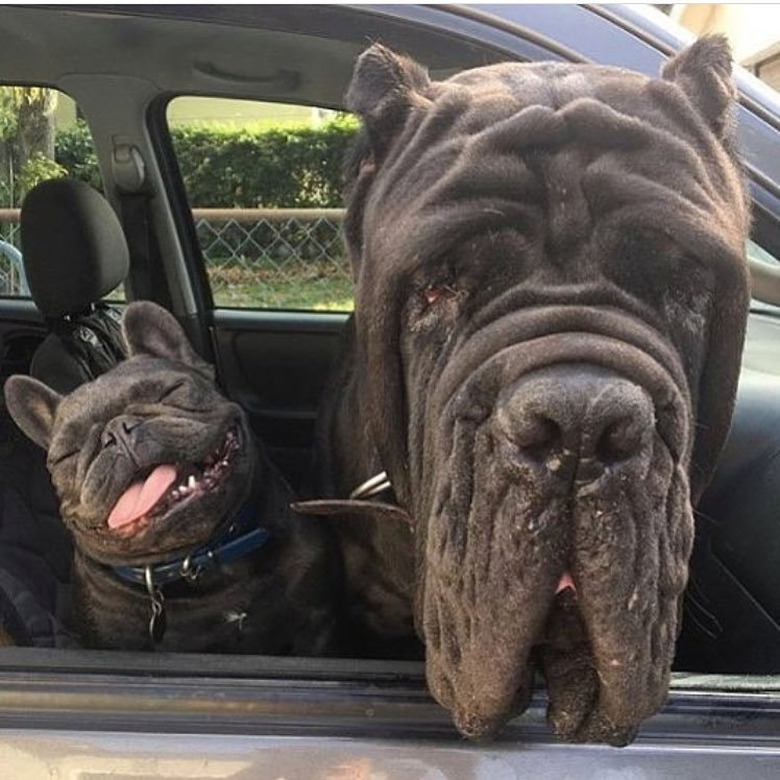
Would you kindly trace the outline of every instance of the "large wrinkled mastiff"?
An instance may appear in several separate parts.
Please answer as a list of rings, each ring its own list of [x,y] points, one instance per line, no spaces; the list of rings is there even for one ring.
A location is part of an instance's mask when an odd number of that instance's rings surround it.
[[[347,100],[365,125],[354,166],[346,235],[358,291],[352,334],[323,412],[321,459],[325,496],[343,500],[311,505],[310,511],[344,512],[338,522],[348,582],[352,634],[368,649],[396,651],[415,629],[424,644],[429,687],[467,737],[490,736],[527,704],[536,659],[548,682],[550,724],[561,738],[625,744],[665,700],[693,536],[692,509],[710,475],[729,427],[749,299],[744,251],[749,222],[747,201],[734,151],[730,53],[724,39],[702,39],[667,64],[660,80],[609,67],[562,64],[504,64],[471,70],[433,83],[421,66],[378,45],[364,52],[357,64]],[[354,489],[384,470],[394,491],[359,503],[382,487]]]

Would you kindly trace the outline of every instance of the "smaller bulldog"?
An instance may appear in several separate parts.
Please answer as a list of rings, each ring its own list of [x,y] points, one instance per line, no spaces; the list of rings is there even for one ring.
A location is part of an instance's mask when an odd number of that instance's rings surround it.
[[[105,374],[63,397],[30,376],[13,376],[6,382],[5,395],[11,416],[28,437],[47,450],[47,464],[60,501],[61,514],[75,541],[74,590],[74,621],[84,644],[94,648],[270,654],[317,655],[332,652],[334,614],[331,605],[333,570],[328,540],[318,522],[295,515],[290,509],[291,491],[252,436],[244,411],[216,391],[213,369],[195,353],[174,316],[148,301],[129,304],[121,322],[130,357]]]

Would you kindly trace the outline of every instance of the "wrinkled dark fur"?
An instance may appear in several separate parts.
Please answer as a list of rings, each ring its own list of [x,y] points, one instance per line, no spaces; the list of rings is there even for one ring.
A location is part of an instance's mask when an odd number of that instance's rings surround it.
[[[360,56],[347,99],[363,118],[364,135],[357,147],[345,232],[358,291],[352,330],[322,413],[319,444],[323,493],[340,499],[378,470],[388,471],[396,500],[410,521],[389,523],[383,513],[354,509],[336,523],[344,555],[352,630],[377,655],[393,643],[413,642],[412,625],[424,645],[429,686],[466,736],[488,737],[524,708],[530,694],[532,660],[536,657],[548,681],[551,726],[562,739],[625,744],[665,700],[693,536],[692,508],[709,478],[729,427],[749,299],[744,255],[749,219],[742,176],[734,155],[730,53],[723,38],[702,39],[667,64],[660,80],[609,67],[559,64],[504,64],[466,71],[444,82],[430,82],[420,66],[377,45]],[[577,586],[556,596],[556,584],[567,571]]]
[[[299,517],[290,510],[291,492],[253,437],[242,409],[218,393],[212,369],[195,354],[174,317],[150,302],[129,304],[121,323],[132,356],[107,373],[62,397],[35,379],[21,376],[9,378],[5,390],[9,411],[22,430],[47,451],[47,463],[59,497],[63,520],[75,538],[74,601],[75,624],[85,645],[97,648],[310,655],[333,652],[333,555],[319,521]],[[156,464],[201,462],[218,447],[231,427],[239,431],[242,444],[226,482],[162,522],[156,521],[126,537],[109,528],[106,521],[115,502],[130,484]],[[210,542],[228,525],[247,501],[253,501],[257,524],[269,529],[270,539],[265,546],[241,558],[207,570],[193,585],[180,579],[163,587],[167,628],[160,642],[153,643],[148,634],[152,603],[143,587],[121,581],[108,566],[150,564],[182,557]]]

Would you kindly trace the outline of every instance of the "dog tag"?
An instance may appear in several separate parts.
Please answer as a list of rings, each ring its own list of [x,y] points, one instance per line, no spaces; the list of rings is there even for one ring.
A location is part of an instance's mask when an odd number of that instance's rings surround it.
[[[148,628],[148,632],[153,643],[157,644],[163,637],[166,627],[166,618],[163,601],[164,601],[162,591],[155,587],[153,574],[151,566],[146,566],[144,575],[146,587],[151,603],[152,613]]]
[[[152,613],[149,624],[149,635],[153,642],[156,644],[162,640],[166,627],[166,613],[161,598],[156,598],[151,601],[152,607]]]

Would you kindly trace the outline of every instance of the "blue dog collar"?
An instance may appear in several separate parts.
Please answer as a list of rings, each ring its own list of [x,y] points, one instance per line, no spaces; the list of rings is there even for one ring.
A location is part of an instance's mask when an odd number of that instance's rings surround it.
[[[149,592],[178,579],[195,581],[201,573],[210,568],[228,563],[244,556],[264,546],[270,538],[270,531],[266,528],[257,526],[243,533],[251,525],[256,515],[256,508],[253,503],[247,502],[223,534],[206,546],[197,549],[186,556],[158,564],[142,566],[115,566],[111,568],[118,577],[126,582],[145,586]]]

